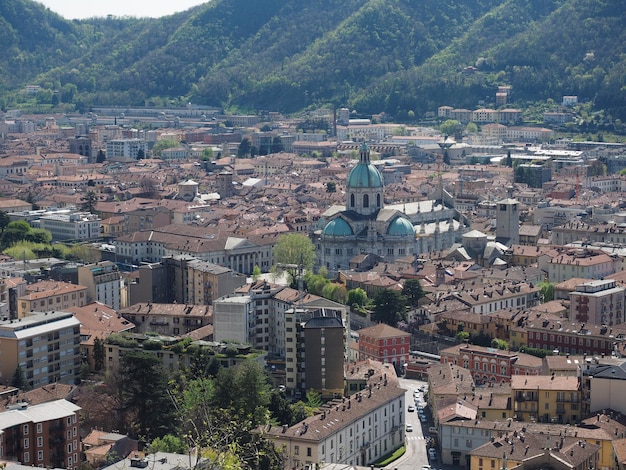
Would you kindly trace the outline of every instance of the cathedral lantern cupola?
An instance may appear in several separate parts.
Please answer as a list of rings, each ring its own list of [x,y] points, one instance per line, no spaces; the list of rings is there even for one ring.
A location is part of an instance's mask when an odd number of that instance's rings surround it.
[[[370,160],[370,151],[368,145],[363,143],[360,148],[359,162],[351,171],[347,179],[346,204],[347,210],[354,211],[362,215],[371,215],[383,208],[384,184],[382,175],[376,167]]]

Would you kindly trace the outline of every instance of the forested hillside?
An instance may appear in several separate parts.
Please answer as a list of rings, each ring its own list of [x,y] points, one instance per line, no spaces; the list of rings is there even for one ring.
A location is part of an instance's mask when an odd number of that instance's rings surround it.
[[[536,101],[572,93],[623,120],[626,116],[626,13],[622,0],[393,0],[254,0],[214,0],[182,13],[158,19],[106,18],[69,22],[31,0],[5,0],[0,3],[0,47],[10,53],[0,55],[0,87],[4,107],[12,105],[11,93],[30,82],[51,91],[64,91],[63,100],[83,110],[95,104],[141,105],[148,101],[156,104],[192,102],[243,111],[276,110],[290,113],[325,104],[347,106],[363,113],[385,112],[400,119],[410,114],[420,115],[442,104],[472,107],[480,100],[492,101],[496,85],[511,85],[516,101]]]

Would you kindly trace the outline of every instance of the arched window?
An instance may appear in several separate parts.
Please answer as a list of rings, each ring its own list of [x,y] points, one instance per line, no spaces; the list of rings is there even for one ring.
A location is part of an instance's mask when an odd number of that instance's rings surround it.
[[[355,196],[356,195],[352,194],[350,196],[350,206],[353,207],[355,206]]]
[[[377,195],[377,207],[380,208],[381,206],[381,196],[379,192]]]
[[[369,206],[369,195],[367,194],[366,193],[363,197],[363,206],[364,208],[368,208]]]

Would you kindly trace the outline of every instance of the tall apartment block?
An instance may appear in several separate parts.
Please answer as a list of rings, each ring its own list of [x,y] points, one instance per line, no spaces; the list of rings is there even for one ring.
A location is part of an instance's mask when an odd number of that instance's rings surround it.
[[[0,383],[11,382],[19,365],[25,381],[32,387],[36,387],[55,382],[74,384],[79,376],[80,362],[80,323],[70,312],[41,312],[14,320],[0,321]]]
[[[121,296],[122,286],[122,277],[116,264],[110,261],[104,261],[97,263],[84,266],[78,268],[78,283],[83,286],[87,287],[87,303],[99,302],[109,306],[115,310],[122,308]]]

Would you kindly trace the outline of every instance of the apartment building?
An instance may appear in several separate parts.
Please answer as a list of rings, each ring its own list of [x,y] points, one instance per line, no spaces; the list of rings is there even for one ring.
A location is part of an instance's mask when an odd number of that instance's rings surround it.
[[[17,299],[18,314],[18,318],[22,318],[32,312],[60,311],[73,307],[86,305],[87,301],[87,287],[60,281],[40,281],[26,286],[26,294]]]
[[[0,412],[0,460],[18,461],[26,466],[52,468],[62,468],[76,470],[81,463],[80,422],[78,415],[81,408],[67,400],[61,399],[30,406],[27,402],[21,402],[9,405],[5,411]]]
[[[590,244],[600,242],[626,243],[626,231],[621,224],[613,224],[605,223],[592,225],[579,221],[571,221],[552,228],[551,242],[556,245],[566,245],[577,241],[584,240]]]
[[[473,313],[488,314],[504,309],[514,308],[515,309],[526,309],[535,306],[539,301],[539,297],[540,291],[539,287],[525,282],[513,281],[499,281],[491,285],[466,289],[452,294],[448,297],[457,299],[469,307]]]
[[[262,271],[268,271],[273,264],[272,257],[272,248],[276,238],[271,236],[257,237],[253,241],[249,239],[208,233],[206,228],[179,224],[165,227],[155,228],[134,233],[117,239],[116,248],[116,255],[118,261],[136,265],[145,262],[157,263],[165,257],[184,255],[227,267],[235,271],[250,275],[253,271],[255,266],[259,266]]]
[[[539,260],[539,267],[548,273],[548,278],[550,282],[559,283],[571,278],[601,279],[609,276],[619,270],[621,265],[621,260],[617,256],[607,254],[599,250],[593,250],[585,248],[559,248],[545,253],[550,256],[548,256]]]
[[[167,336],[181,336],[199,328],[212,324],[212,312],[209,306],[177,304],[157,304],[149,302],[136,304],[122,309],[119,312],[124,318],[136,325],[136,332],[141,333],[151,332]]]
[[[11,381],[16,371],[19,367],[27,383],[32,387],[58,382],[72,384],[79,378],[80,358],[80,323],[71,313],[65,312],[53,311],[36,313],[23,318],[0,322],[0,381],[5,382]]]
[[[440,351],[440,359],[442,363],[449,363],[457,365],[469,370],[474,378],[475,384],[497,384],[510,382],[513,375],[540,375],[542,371],[542,360],[537,357],[522,353],[468,344],[463,343]]]
[[[145,158],[148,149],[146,140],[137,139],[111,139],[106,144],[106,153],[107,159],[118,157],[132,158],[137,159],[141,150]]]
[[[301,396],[303,392],[312,389],[319,393],[324,398],[333,398],[342,397],[344,392],[344,381],[345,337],[344,326],[340,318],[333,316],[324,316],[319,312],[312,310],[291,309],[285,313],[286,325],[286,347],[285,385],[287,390]]]
[[[411,334],[390,326],[381,322],[380,324],[358,330],[358,335],[359,359],[362,360],[370,359],[394,365],[399,371],[410,360],[410,346]]]
[[[515,432],[511,436],[501,437],[486,443],[470,452],[469,468],[479,470],[487,470],[493,468],[554,468],[559,468],[563,470],[586,470],[597,467],[599,459],[600,445],[587,443],[573,436],[550,439],[548,445],[544,436],[531,433],[519,433]]]
[[[524,376],[514,375],[511,379],[511,387],[513,402],[514,419],[529,422],[535,421],[549,423],[576,424],[581,418],[582,397],[579,377],[569,376],[544,375],[536,376]]]
[[[53,241],[86,241],[96,239],[101,236],[101,232],[100,219],[97,215],[84,212],[69,212],[65,213],[52,213],[40,216],[38,220],[38,226],[42,229],[47,230],[51,233]]]
[[[576,286],[576,291],[569,293],[570,307],[570,318],[579,322],[613,326],[613,325],[623,323],[625,318],[625,295],[626,289],[622,287],[618,287],[616,280],[597,280],[585,282]]]
[[[232,293],[246,283],[246,276],[237,272],[230,268],[188,256],[181,255],[162,259],[167,271],[170,300],[178,303],[198,305],[210,305],[218,298]]]
[[[405,443],[405,390],[400,388],[394,368],[380,364],[372,370],[372,374],[368,375],[366,388],[348,397],[332,400],[323,406],[320,413],[310,417],[292,426],[273,426],[262,435],[273,442],[277,449],[283,452],[286,459],[285,468],[312,468],[323,463],[331,463],[360,466],[366,466],[393,452]]]
[[[78,284],[86,287],[86,299],[88,303],[95,302],[99,302],[109,306],[118,311],[122,306],[121,296],[122,288],[122,277],[116,264],[110,261],[103,261],[93,264],[86,265],[78,268]]]

